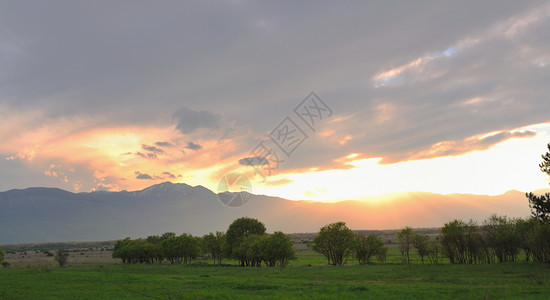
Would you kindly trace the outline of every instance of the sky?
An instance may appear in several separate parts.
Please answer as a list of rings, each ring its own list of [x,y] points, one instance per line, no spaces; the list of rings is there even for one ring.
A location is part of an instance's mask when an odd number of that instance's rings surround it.
[[[498,195],[510,190],[530,191],[548,187],[548,177],[537,168],[550,137],[550,4],[542,1],[125,1],[1,1],[0,10],[0,191],[37,186],[56,187],[75,192],[137,190],[165,181],[202,185],[216,192],[227,178],[242,178],[230,188],[250,188],[251,192],[301,200],[331,201],[372,198],[377,195],[412,191]]]

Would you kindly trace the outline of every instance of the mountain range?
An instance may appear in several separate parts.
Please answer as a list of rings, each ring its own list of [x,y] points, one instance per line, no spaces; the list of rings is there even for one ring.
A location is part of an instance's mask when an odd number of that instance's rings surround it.
[[[0,192],[0,244],[53,242],[114,240],[126,237],[134,238],[167,232],[186,233],[197,235],[218,231],[225,231],[232,221],[243,216],[257,218],[266,225],[268,232],[280,230],[287,233],[300,232],[315,232],[330,222],[345,221],[351,229],[393,229],[405,226],[417,227],[441,227],[444,223],[456,218],[466,220],[472,219],[480,222],[493,213],[515,217],[528,217],[530,212],[524,192],[512,191],[496,196],[461,194],[445,195],[420,192],[399,193],[367,201],[354,200],[328,203],[309,201],[295,201],[270,196],[250,194],[249,201],[240,207],[228,207],[222,204],[217,194],[202,186],[191,186],[181,183],[165,182],[137,191],[74,193],[55,188],[30,188]]]

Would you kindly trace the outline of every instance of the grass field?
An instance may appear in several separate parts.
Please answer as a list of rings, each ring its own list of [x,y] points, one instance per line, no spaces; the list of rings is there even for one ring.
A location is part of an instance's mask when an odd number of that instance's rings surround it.
[[[339,267],[327,266],[324,257],[309,251],[300,252],[297,260],[285,269],[267,268],[213,267],[206,264],[207,260],[187,266],[163,264],[143,265],[130,265],[114,264],[114,260],[103,260],[88,254],[90,261],[78,260],[74,256],[87,256],[76,252],[71,254],[73,260],[70,266],[62,268],[41,260],[37,265],[23,265],[13,268],[0,269],[0,299],[152,299],[200,299],[223,298],[229,299],[282,298],[323,298],[425,299],[429,298],[448,299],[502,299],[519,298],[548,299],[550,295],[550,265],[523,263],[481,265],[421,264],[417,261],[410,265],[400,265],[397,249],[391,249],[387,264],[351,265]]]

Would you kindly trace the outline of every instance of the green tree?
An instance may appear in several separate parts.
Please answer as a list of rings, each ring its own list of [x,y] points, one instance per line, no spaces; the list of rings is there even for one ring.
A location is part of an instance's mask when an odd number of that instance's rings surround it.
[[[130,247],[131,239],[128,237],[122,240],[119,240],[115,243],[112,255],[113,258],[119,258],[121,259],[123,263],[130,263],[129,258]]]
[[[264,257],[263,251],[264,247],[262,247],[261,240],[268,237],[265,235],[251,234],[244,237],[241,241],[237,247],[233,252],[234,258],[240,261],[242,266],[255,266],[259,267]]]
[[[430,240],[429,236],[423,234],[419,234],[417,233],[413,235],[412,240],[413,245],[416,249],[419,256],[420,256],[422,263],[424,263],[424,257],[428,255],[429,242]]]
[[[463,221],[456,219],[452,221],[445,224],[441,231],[442,238],[441,242],[444,252],[448,256],[451,263],[465,263],[466,260],[464,256],[466,245],[464,229],[466,225]]]
[[[535,261],[546,263],[550,263],[550,223],[543,223],[539,221],[536,221],[528,233],[527,239],[532,256]]]
[[[388,250],[388,247],[384,246],[384,247],[379,248],[379,250],[376,254],[377,260],[382,263],[385,263],[386,261],[387,254]]]
[[[529,205],[531,209],[532,216],[538,220],[547,223],[550,221],[550,193],[545,193],[544,195],[538,196],[531,192],[526,194],[526,195],[529,200]],[[539,165],[540,170],[550,176],[550,142],[547,146],[549,151],[542,155],[543,161]]]
[[[354,255],[360,264],[364,264],[370,262],[371,257],[380,255],[388,250],[384,251],[384,242],[379,236],[375,234],[371,234],[367,236],[357,233],[355,236],[355,240],[353,248]]]
[[[540,221],[548,223],[550,220],[550,193],[546,193],[543,195],[538,196],[530,192],[525,194],[529,200],[529,208],[530,206],[532,216],[536,219]]]
[[[205,252],[210,254],[215,264],[221,264],[223,256],[223,246],[225,239],[225,233],[223,232],[217,231],[215,235],[213,232],[203,236],[202,241],[203,241],[203,245]]]
[[[199,238],[186,234],[181,234],[183,235],[171,237],[161,242],[160,246],[163,254],[165,258],[173,264],[175,263],[182,264],[180,263],[188,264],[194,259],[200,256],[201,250],[201,242]]]
[[[256,219],[247,217],[241,217],[243,218],[236,219],[229,227],[226,234],[226,239],[227,245],[225,246],[227,254],[234,258],[238,260],[241,266],[245,266],[247,264],[246,257],[242,255],[242,249],[239,249],[240,244],[247,236],[254,235],[264,235],[266,231],[265,225]]]
[[[344,222],[337,222],[335,223],[329,224],[321,228],[319,234],[314,239],[313,251],[314,250],[324,255],[327,259],[329,264],[336,265],[342,265],[349,254],[354,242],[354,233],[348,228]]]
[[[435,264],[439,263],[441,258],[440,256],[441,250],[440,240],[440,236],[437,237],[428,239],[428,243],[427,256],[430,262],[430,263]]]
[[[278,266],[282,268],[288,264],[290,260],[296,260],[296,254],[294,249],[293,244],[289,236],[280,231],[274,233],[269,235],[264,245],[264,259],[268,261],[270,266]]]
[[[202,241],[201,241],[200,237],[195,237],[189,234],[182,234],[179,238],[182,245],[182,251],[183,263],[187,264],[196,259],[201,255],[201,245]]]
[[[407,226],[406,227],[400,230],[397,234],[397,236],[399,244],[399,248],[402,258],[403,263],[411,264],[410,263],[410,250],[413,243],[413,238],[415,234],[415,233],[412,228],[411,228]]]
[[[548,152],[542,155],[541,155],[543,160],[539,165],[539,167],[541,170],[543,172],[549,175],[550,175],[550,142],[547,146],[548,150]]]
[[[4,251],[3,253],[0,249],[0,264],[4,267],[8,267],[9,265],[9,263],[5,261],[4,260],[5,256]]]
[[[69,254],[69,251],[65,249],[60,248],[58,249],[57,250],[54,258],[58,263],[62,268],[66,263],[67,263]]]
[[[520,248],[524,251],[525,255],[525,261],[529,262],[533,258],[532,255],[531,245],[529,242],[529,235],[533,230],[533,228],[538,221],[534,218],[530,218],[526,220],[522,219],[516,219],[516,232],[519,238]]]
[[[498,216],[494,214],[484,221],[482,229],[484,242],[487,248],[488,256],[496,256],[498,262],[515,262],[520,251],[522,239],[517,230],[518,230],[517,226],[518,222],[505,216]],[[488,262],[492,262],[494,258],[488,258]]]

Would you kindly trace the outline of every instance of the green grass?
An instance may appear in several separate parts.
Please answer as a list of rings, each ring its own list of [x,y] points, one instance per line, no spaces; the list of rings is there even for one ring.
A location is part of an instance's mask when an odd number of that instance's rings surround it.
[[[391,262],[385,264],[351,265],[339,267],[327,266],[324,257],[312,252],[299,253],[299,259],[286,269],[265,268],[214,267],[197,264],[188,266],[163,264],[143,265],[77,265],[63,268],[42,266],[38,267],[0,269],[0,299],[192,299],[228,299],[287,298],[393,299],[503,299],[507,298],[530,299],[546,299],[550,297],[550,266],[540,264],[522,263],[481,265],[421,264],[403,265]],[[392,249],[387,261],[400,259]]]

